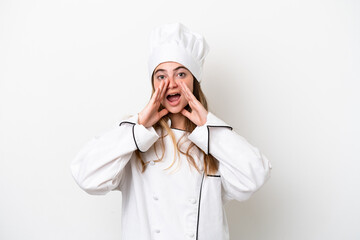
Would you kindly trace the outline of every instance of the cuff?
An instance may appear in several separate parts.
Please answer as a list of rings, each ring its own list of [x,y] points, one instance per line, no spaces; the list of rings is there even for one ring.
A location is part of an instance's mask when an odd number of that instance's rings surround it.
[[[138,114],[136,114],[131,117],[127,119],[120,122],[118,126],[122,126],[124,124],[128,124],[132,125],[132,133],[134,142],[137,148],[140,152],[145,152],[157,141],[159,137],[154,128],[152,127],[145,128],[143,125],[138,124]]]
[[[209,154],[210,150],[209,148],[210,144],[210,128],[215,127],[220,127],[227,128],[231,130],[234,129],[229,125],[227,124],[210,112],[209,111],[207,117],[207,121],[204,125],[200,126],[197,126],[188,137],[188,139],[192,141],[195,144],[207,154]]]

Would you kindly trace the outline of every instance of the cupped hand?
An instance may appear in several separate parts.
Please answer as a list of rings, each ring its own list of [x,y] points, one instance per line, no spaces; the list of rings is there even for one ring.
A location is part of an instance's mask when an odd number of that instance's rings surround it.
[[[192,111],[190,112],[185,109],[182,110],[181,113],[195,124],[198,126],[201,126],[205,124],[207,120],[207,116],[208,112],[203,105],[199,102],[185,83],[181,82],[179,82],[181,87],[181,90],[187,101]]]
[[[164,108],[160,111],[158,111],[162,100],[163,100],[168,86],[169,85],[169,81],[165,80],[167,81],[162,81],[159,86],[155,91],[149,102],[146,106],[138,115],[138,123],[146,127],[150,127],[154,125],[156,123],[164,116],[168,113],[168,110]]]

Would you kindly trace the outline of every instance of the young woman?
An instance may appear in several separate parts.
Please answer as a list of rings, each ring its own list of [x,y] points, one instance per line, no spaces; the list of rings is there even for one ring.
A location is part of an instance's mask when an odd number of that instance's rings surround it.
[[[265,156],[243,138],[232,130],[230,126],[208,111],[206,100],[200,86],[203,62],[208,52],[208,46],[203,37],[191,31],[181,24],[170,24],[156,28],[151,35],[151,53],[149,59],[149,68],[153,90],[152,98],[142,111],[130,118],[120,122],[119,126],[92,140],[79,152],[72,164],[71,168],[74,178],[80,187],[90,194],[105,194],[113,190],[122,191],[122,240],[135,240],[172,239],[225,240],[229,239],[228,227],[223,205],[230,200],[244,201],[260,188],[269,177],[271,165]]]

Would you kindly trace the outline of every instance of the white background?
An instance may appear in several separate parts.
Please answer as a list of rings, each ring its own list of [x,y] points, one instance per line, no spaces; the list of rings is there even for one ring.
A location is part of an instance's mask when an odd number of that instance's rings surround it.
[[[140,111],[148,101],[151,91],[147,71],[148,37],[152,28],[164,23],[180,22],[205,36],[211,48],[205,66],[205,75],[202,85],[210,104],[210,110],[230,125],[270,159],[273,165],[272,178],[248,202],[230,202],[226,207],[232,239],[259,240],[351,240],[360,239],[360,157],[359,98],[360,62],[360,3],[355,0],[328,0],[182,1],[157,0],[153,1],[26,0],[20,1],[0,0],[0,231],[0,239],[75,240],[120,239],[121,207],[121,193],[113,192],[103,196],[91,196],[82,191],[73,180],[69,170],[70,163],[77,152],[90,138],[115,125],[126,115]]]

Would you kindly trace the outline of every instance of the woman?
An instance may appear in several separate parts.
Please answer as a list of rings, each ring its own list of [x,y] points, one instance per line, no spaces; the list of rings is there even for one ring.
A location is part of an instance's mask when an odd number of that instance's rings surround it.
[[[232,128],[207,110],[207,104],[200,86],[203,62],[208,52],[208,45],[201,35],[192,32],[181,24],[170,24],[156,28],[151,34],[151,53],[149,59],[149,69],[153,90],[152,96],[146,107],[139,113],[121,122],[119,126],[92,140],[80,151],[72,163],[71,170],[76,181],[82,189],[91,194],[105,194],[113,190],[122,190],[122,240],[173,239],[224,240],[229,238],[227,223],[223,205],[230,200],[244,201],[260,188],[269,177],[271,165],[265,156],[243,138],[232,130]]]

